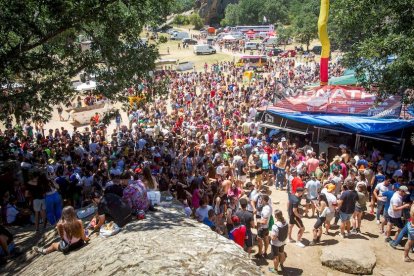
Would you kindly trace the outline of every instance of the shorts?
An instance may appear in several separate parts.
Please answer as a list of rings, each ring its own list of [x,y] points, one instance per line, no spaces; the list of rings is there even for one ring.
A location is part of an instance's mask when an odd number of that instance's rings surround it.
[[[69,250],[66,252],[68,252],[81,248],[85,243],[81,238],[80,240],[74,243],[69,245]],[[68,243],[64,240],[62,240],[59,242],[58,251],[63,251],[61,246],[64,246]]]
[[[269,230],[266,228],[261,228],[257,230],[259,231],[258,232],[257,236],[261,239],[262,239],[268,236],[269,234]]]
[[[313,202],[311,201],[315,201],[318,199],[314,198],[311,199],[307,198],[306,198],[306,204],[309,204]]]
[[[46,210],[45,199],[34,199],[33,202],[33,208],[35,212],[40,212],[42,210]]]
[[[245,241],[245,245],[248,249],[249,248],[253,247],[253,235],[251,231],[251,229],[246,229],[246,233],[247,239]]]
[[[326,217],[318,217],[316,222],[314,226],[314,229],[319,229],[323,224],[326,220]]]
[[[386,222],[389,222],[390,220],[390,216],[389,216],[387,211],[384,211],[383,213],[383,217]]]
[[[286,245],[279,246],[271,245],[271,251],[273,256],[275,257],[279,255],[280,254],[284,253],[284,246]]]
[[[348,214],[341,212],[339,212],[339,215],[342,222],[345,222],[350,221],[350,220],[352,216],[352,214]]]
[[[304,228],[303,222],[302,222],[301,218],[297,217],[293,214],[289,216],[289,224],[294,225],[295,225],[300,228]]]
[[[414,241],[414,228],[411,224],[411,222],[407,222],[407,225],[406,225],[408,232],[408,240],[413,241]]]
[[[260,173],[261,174],[257,174],[255,177],[256,182],[262,181],[262,174]]]
[[[355,212],[363,212],[367,210],[367,207],[365,206],[360,206],[362,207],[356,206],[355,207]],[[385,214],[384,215],[385,217]]]
[[[335,212],[331,212],[327,214],[326,217],[325,222],[330,223],[330,222],[335,216]]]
[[[401,217],[397,218],[389,217],[389,223],[390,223],[396,226],[400,229],[402,229],[404,227],[404,223],[402,221]]]

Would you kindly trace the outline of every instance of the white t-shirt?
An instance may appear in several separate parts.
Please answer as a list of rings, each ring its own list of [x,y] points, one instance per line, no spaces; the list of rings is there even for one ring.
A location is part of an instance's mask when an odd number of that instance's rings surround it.
[[[267,219],[267,224],[260,224],[260,228],[265,228],[266,230],[269,226],[269,221],[271,214],[272,210],[268,203],[267,205],[263,206],[261,213],[261,215],[260,213],[262,219]]]
[[[321,187],[321,185],[319,181],[315,180],[311,180],[306,183],[306,187],[304,187],[308,190],[307,197],[309,199],[316,199],[318,196],[318,191]]]
[[[337,204],[337,198],[333,194],[328,192],[326,188],[325,188],[323,189],[322,189],[321,193],[325,194],[327,199],[329,208],[331,212],[331,213],[335,212],[335,207],[333,206]]]
[[[402,215],[402,210],[396,211],[393,210],[393,206],[399,207],[403,205],[402,198],[399,194],[398,192],[395,192],[392,197],[390,201],[390,205],[388,209],[388,213],[390,217],[395,218],[400,218]]]
[[[208,205],[204,208],[203,209],[200,205],[200,207],[196,209],[196,213],[195,213],[197,218],[199,221],[203,221],[207,216],[208,218],[208,211],[214,208],[211,207],[213,206]]]
[[[276,221],[274,225],[272,227],[271,231],[271,235],[270,235],[272,238],[272,235],[278,236],[279,234],[279,228],[285,227],[287,224],[287,222],[286,221],[284,225],[282,222],[278,221]],[[277,239],[275,240],[271,239],[270,242],[271,244],[276,246],[278,247],[282,246],[286,244],[286,240],[284,241],[280,241]]]
[[[247,211],[253,212],[253,208],[251,204],[251,201],[255,201],[257,204],[258,196],[259,198],[259,193],[255,188],[249,195],[249,200],[248,205],[246,209],[247,209]]]
[[[392,190],[392,186],[390,185],[386,186],[385,187],[384,182],[382,182],[378,184],[375,188],[377,191],[378,189],[378,200],[380,201],[384,201],[385,203],[386,199],[381,197],[383,192]]]

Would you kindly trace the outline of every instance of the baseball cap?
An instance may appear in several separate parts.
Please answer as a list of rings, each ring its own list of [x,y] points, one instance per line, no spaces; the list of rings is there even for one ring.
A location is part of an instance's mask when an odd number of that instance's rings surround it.
[[[282,142],[285,142],[286,140],[285,136],[284,138],[283,136],[281,139]]]
[[[396,183],[393,185],[394,190],[395,189],[396,190],[400,189],[401,185],[402,184]]]
[[[409,193],[407,186],[401,186],[400,185],[399,190],[405,192],[406,194],[410,194]]]

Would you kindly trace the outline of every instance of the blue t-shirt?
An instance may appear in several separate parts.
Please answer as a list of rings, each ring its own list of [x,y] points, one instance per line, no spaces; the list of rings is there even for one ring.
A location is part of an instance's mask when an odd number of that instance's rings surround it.
[[[384,207],[384,212],[387,212],[388,214],[388,210],[390,205],[390,201],[392,197],[395,192],[395,191],[390,190],[392,191],[387,191],[382,193],[382,196],[385,197],[386,197],[386,201]]]
[[[276,163],[280,158],[279,154],[275,153],[271,155],[272,165],[272,169],[275,170],[276,168]]]
[[[203,223],[211,228],[215,227],[215,224],[210,220],[209,219],[207,216],[205,219],[204,217]]]

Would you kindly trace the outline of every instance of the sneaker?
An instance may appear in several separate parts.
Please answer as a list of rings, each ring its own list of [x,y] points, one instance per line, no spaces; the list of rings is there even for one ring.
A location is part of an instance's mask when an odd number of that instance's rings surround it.
[[[283,272],[284,270],[284,266],[281,262],[280,264],[280,267]]]
[[[388,243],[393,240],[389,237],[388,236],[385,240],[385,242],[389,242]]]
[[[315,246],[316,245],[316,241],[314,240],[310,242],[309,245],[310,246]]]
[[[407,256],[407,257],[404,258],[404,262],[413,262],[414,260]]]
[[[361,233],[360,228],[358,228],[356,229],[357,233]]]
[[[346,237],[345,234],[340,233],[339,236],[341,238],[345,238]]]
[[[351,234],[357,234],[358,233],[357,229],[352,229],[351,232]]]
[[[299,248],[303,248],[306,246],[304,244],[299,241],[297,243],[296,241],[296,246],[301,247]]]
[[[38,253],[44,255],[46,254],[45,250],[46,249],[42,248],[36,246],[32,248],[34,249],[33,250]]]
[[[264,255],[258,253],[253,256],[256,258],[262,258],[263,256]]]
[[[378,226],[380,224],[380,220],[377,220],[376,223]]]
[[[397,247],[397,245],[392,241],[390,241],[389,244],[393,249],[396,249]]]

